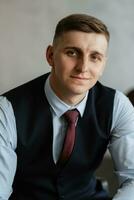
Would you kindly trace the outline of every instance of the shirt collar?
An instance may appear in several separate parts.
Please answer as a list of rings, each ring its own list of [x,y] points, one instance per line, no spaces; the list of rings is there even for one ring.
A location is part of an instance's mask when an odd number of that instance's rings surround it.
[[[51,107],[57,116],[60,117],[67,111],[73,109],[75,109],[76,108],[79,112],[81,116],[82,117],[84,113],[85,108],[88,94],[88,91],[85,96],[81,102],[74,106],[71,106],[62,101],[54,92],[51,87],[50,84],[49,80],[50,76],[49,76],[46,81],[45,86],[45,93],[48,101]]]

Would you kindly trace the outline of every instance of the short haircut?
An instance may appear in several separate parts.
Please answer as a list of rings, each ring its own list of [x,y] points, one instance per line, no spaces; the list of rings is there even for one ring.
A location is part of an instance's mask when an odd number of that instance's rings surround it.
[[[100,20],[92,16],[85,14],[72,14],[60,20],[57,25],[55,31],[53,42],[55,42],[63,33],[71,31],[80,31],[88,33],[95,33],[102,34],[106,37],[107,41],[108,42],[109,42],[110,36],[110,34],[108,30],[106,25]]]

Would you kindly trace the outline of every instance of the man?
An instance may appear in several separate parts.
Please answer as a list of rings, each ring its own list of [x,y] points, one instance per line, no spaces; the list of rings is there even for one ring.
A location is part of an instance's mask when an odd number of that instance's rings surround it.
[[[134,161],[133,157],[134,137],[134,109],[128,99],[119,91],[103,86],[98,80],[103,72],[107,57],[107,51],[109,40],[109,33],[106,26],[100,20],[88,15],[80,14],[73,14],[62,19],[57,25],[52,45],[48,46],[46,53],[46,58],[51,68],[51,72],[14,89],[3,95],[0,100],[0,199],[5,200],[9,199],[18,200],[57,200],[61,199],[70,200],[97,200],[108,199],[107,194],[99,186],[94,176],[95,170],[99,167],[108,146],[114,162],[115,171],[119,179],[120,186],[113,200],[132,200],[134,195]],[[71,124],[71,128],[67,128],[67,122],[64,116],[67,111],[74,110],[77,115],[75,121]],[[63,155],[67,134],[71,134],[71,131],[74,135],[75,141],[71,138],[67,150],[69,152],[68,156]],[[70,152],[69,148],[70,142],[72,146]]]

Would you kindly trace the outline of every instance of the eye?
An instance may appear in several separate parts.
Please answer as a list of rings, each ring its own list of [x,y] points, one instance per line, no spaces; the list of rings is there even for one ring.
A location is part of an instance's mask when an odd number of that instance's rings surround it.
[[[78,53],[74,50],[70,50],[72,49],[68,50],[67,50],[66,54],[71,57],[76,57]]]
[[[92,54],[91,56],[91,60],[94,62],[98,62],[102,60],[101,56],[97,54]]]

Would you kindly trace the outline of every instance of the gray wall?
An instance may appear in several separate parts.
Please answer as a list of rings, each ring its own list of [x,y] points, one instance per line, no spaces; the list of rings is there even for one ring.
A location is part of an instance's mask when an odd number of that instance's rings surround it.
[[[0,93],[8,90],[50,70],[50,68],[45,60],[45,50],[47,45],[51,42],[56,22],[62,17],[74,12],[79,12],[86,13],[97,16],[107,24],[111,33],[111,38],[109,50],[109,57],[104,75],[102,78],[102,82],[107,85],[118,89],[124,92],[133,87],[134,87],[134,83],[133,79],[134,73],[134,27],[133,23],[134,17],[134,0],[68,0],[0,0]]]

